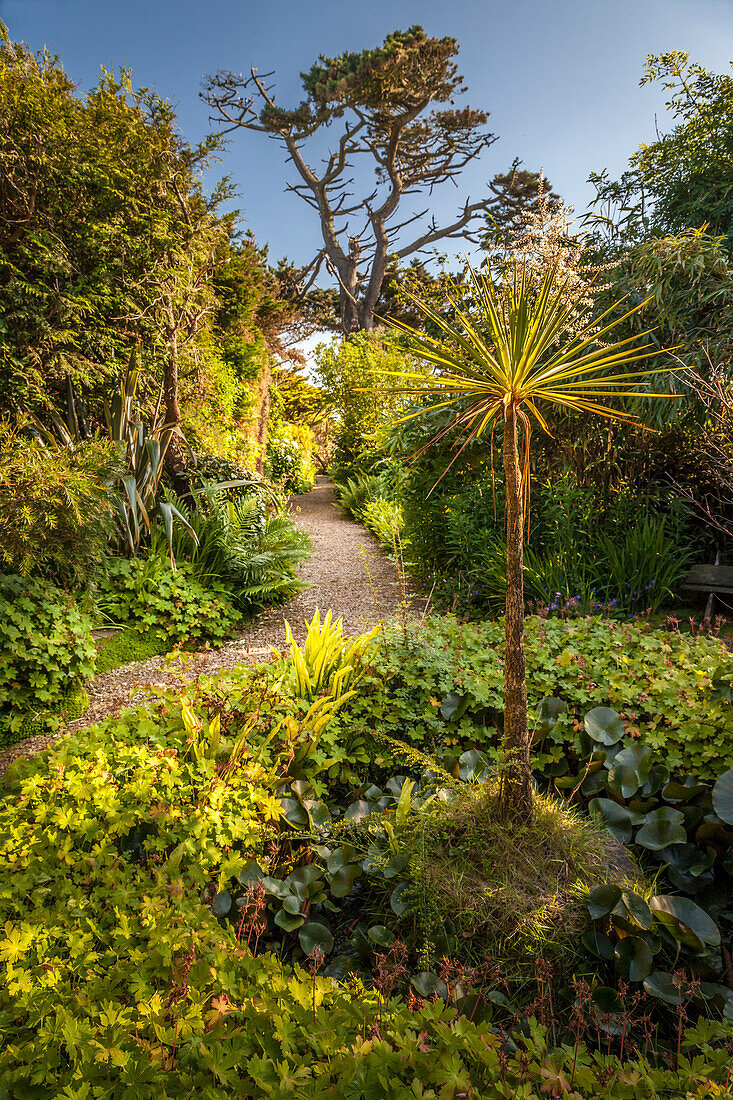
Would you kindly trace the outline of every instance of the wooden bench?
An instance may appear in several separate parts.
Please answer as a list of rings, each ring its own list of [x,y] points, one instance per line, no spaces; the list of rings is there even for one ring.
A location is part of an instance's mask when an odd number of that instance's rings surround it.
[[[690,591],[705,592],[709,594],[704,616],[704,621],[710,622],[715,596],[726,595],[733,596],[733,566],[724,566],[716,563],[712,565],[693,565],[682,582],[682,587]]]

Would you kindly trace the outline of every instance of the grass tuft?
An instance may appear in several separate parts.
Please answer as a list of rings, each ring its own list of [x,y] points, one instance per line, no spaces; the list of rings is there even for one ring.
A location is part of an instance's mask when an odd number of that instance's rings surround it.
[[[570,952],[588,923],[585,901],[591,888],[609,881],[639,883],[640,874],[617,843],[588,820],[547,795],[535,794],[533,820],[528,826],[509,826],[498,817],[497,788],[486,784],[466,791],[444,807],[425,837],[425,872],[427,887],[442,917],[451,920],[472,951],[487,952],[508,962]]]

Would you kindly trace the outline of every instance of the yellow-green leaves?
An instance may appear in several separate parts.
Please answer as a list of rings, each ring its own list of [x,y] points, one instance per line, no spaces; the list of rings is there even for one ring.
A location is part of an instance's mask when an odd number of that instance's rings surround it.
[[[588,306],[579,313],[566,296],[566,281],[557,266],[547,268],[539,285],[518,265],[512,275],[495,280],[491,272],[469,270],[466,291],[454,285],[447,295],[448,314],[441,314],[407,287],[404,295],[427,320],[436,336],[414,329],[398,321],[388,322],[405,335],[408,352],[434,366],[432,378],[410,372],[390,372],[405,385],[401,390],[432,398],[432,409],[461,405],[451,425],[469,438],[480,437],[510,404],[517,410],[527,433],[531,427],[530,417],[548,432],[547,405],[619,419],[633,419],[625,408],[610,408],[605,401],[637,396],[645,376],[659,371],[626,369],[644,358],[666,354],[651,342],[641,342],[648,333],[613,341],[613,334],[643,303],[624,311],[618,301],[599,317]],[[402,419],[422,415],[423,409]]]
[[[374,651],[373,643],[378,633],[378,627],[350,642],[343,637],[342,619],[332,623],[332,611],[328,611],[322,623],[318,609],[310,624],[306,624],[307,632],[305,643],[301,651],[293,636],[290,626],[286,621],[286,635],[295,676],[296,695],[305,700],[311,700],[321,696],[331,696],[337,700],[357,684]]]
[[[5,922],[3,934],[0,940],[0,958],[10,963],[14,963],[25,954],[33,939],[33,930],[15,926],[10,922]]]

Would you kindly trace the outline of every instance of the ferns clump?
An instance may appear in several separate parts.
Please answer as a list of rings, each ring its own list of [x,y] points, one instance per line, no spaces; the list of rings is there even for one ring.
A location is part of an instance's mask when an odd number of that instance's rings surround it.
[[[337,482],[335,488],[340,505],[347,515],[358,521],[363,520],[365,509],[372,500],[384,496],[383,482],[381,477],[377,475],[360,475],[353,479],[349,478],[343,483]]]
[[[171,493],[169,497],[196,535],[197,544],[185,530],[179,529],[174,535],[173,552],[176,560],[187,561],[199,579],[215,578],[226,584],[236,605],[243,611],[254,610],[264,605],[283,602],[306,586],[295,569],[309,555],[310,541],[306,533],[297,529],[287,515],[263,509],[260,493],[250,493],[236,499],[228,499],[226,493],[205,482],[193,508],[189,502]],[[164,531],[154,529],[151,547],[152,552],[167,553]],[[262,492],[272,497],[271,492],[264,482]]]
[[[250,607],[283,602],[305,587],[305,582],[296,574],[296,566],[309,555],[310,541],[306,533],[297,529],[286,515],[268,516],[263,526],[251,543],[238,545],[235,560],[238,586],[235,594]]]

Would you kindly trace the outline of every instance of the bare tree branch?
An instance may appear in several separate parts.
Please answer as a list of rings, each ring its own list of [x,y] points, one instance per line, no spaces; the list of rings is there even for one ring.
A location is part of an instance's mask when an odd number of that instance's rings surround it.
[[[469,234],[471,223],[483,213],[492,199],[465,204],[459,218],[442,228],[433,221],[415,240],[398,248],[400,231],[427,215],[427,208],[400,221],[394,220],[401,202],[409,195],[432,192],[439,184],[456,181],[462,169],[492,144],[496,137],[485,129],[487,114],[469,107],[453,108],[454,97],[464,91],[454,60],[458,47],[453,39],[428,38],[420,27],[395,33],[374,51],[321,60],[302,78],[307,97],[294,110],[284,110],[277,105],[270,73],[261,76],[253,66],[248,77],[222,71],[208,78],[203,97],[212,109],[212,119],[231,130],[238,127],[264,133],[281,143],[300,180],[285,187],[318,212],[323,242],[322,258],[339,287],[342,329],[347,333],[357,328],[371,329],[390,257],[404,258],[436,241]],[[308,163],[302,148],[309,138],[334,123],[342,125],[340,134],[318,172]],[[371,164],[377,179],[364,198],[354,202],[355,171],[353,166]],[[366,228],[353,234],[351,218],[366,215]]]

